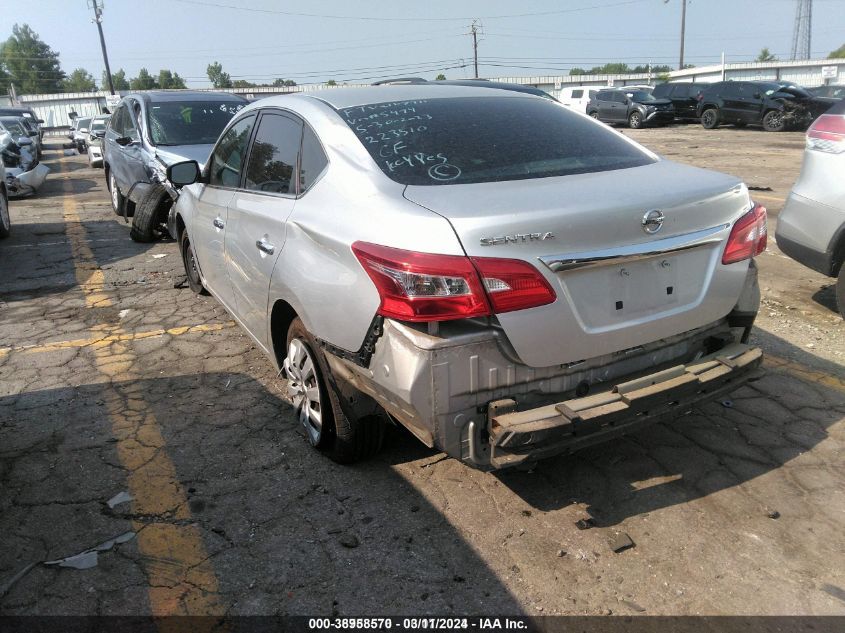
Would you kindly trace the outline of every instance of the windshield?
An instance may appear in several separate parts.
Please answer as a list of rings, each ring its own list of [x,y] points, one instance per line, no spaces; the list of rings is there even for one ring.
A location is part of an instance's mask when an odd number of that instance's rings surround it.
[[[657,99],[649,92],[644,90],[638,90],[631,93],[631,97],[633,101],[638,102],[642,102],[653,101]]]
[[[96,120],[91,124],[90,131],[101,131],[105,130],[107,120]]]
[[[0,120],[0,125],[2,125],[10,134],[18,136],[25,136],[26,133],[21,123],[17,121],[11,120]]]
[[[530,179],[628,168],[652,163],[653,159],[633,145],[604,127],[547,100],[513,97],[460,97],[370,104],[342,109],[339,113],[386,175],[398,183],[409,185],[444,185]]]
[[[78,118],[77,121],[76,129],[79,130],[88,127],[90,123],[91,119],[89,118]]]
[[[150,139],[154,145],[184,145],[211,144],[215,142],[225,126],[237,112],[247,104],[233,101],[185,101],[183,102],[172,102],[152,103],[148,108]]]

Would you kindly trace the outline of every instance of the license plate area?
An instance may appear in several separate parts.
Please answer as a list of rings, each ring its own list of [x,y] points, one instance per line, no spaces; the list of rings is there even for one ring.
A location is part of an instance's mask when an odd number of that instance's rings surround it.
[[[611,327],[657,317],[664,313],[674,312],[686,306],[697,305],[705,293],[712,267],[712,249],[702,248],[668,255],[654,255],[607,264],[583,270],[576,270],[559,274],[574,312],[587,330]]]

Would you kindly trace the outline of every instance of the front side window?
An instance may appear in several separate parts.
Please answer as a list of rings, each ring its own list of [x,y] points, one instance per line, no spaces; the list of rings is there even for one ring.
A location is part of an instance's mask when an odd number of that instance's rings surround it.
[[[239,185],[241,168],[249,139],[255,122],[255,115],[248,115],[229,128],[216,145],[210,158],[208,180],[209,184],[220,187],[235,188]]]
[[[654,159],[613,132],[574,112],[546,100],[498,96],[438,98],[367,104],[340,109],[339,113],[383,172],[394,181],[408,185],[445,185],[529,179],[615,170],[650,164]]]
[[[264,114],[261,118],[249,156],[244,187],[249,190],[282,194],[296,194],[295,169],[302,139],[302,124],[292,118],[278,114]]]
[[[627,98],[626,94],[621,92],[614,92],[612,97],[613,101],[621,103],[625,103]]]
[[[244,103],[228,101],[167,101],[169,102],[150,103],[148,107],[148,124],[151,143],[158,145],[193,145],[214,143],[222,131],[235,114],[244,107]]]

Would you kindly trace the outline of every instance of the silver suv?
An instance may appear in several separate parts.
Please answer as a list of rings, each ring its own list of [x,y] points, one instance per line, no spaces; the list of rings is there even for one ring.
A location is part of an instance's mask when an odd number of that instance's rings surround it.
[[[745,382],[762,359],[760,350],[745,344],[760,301],[753,258],[766,244],[766,213],[736,178],[667,161],[596,121],[544,98],[487,88],[407,85],[334,90],[264,99],[240,111],[220,137],[204,169],[189,161],[170,166],[168,176],[182,191],[170,214],[170,229],[180,242],[189,284],[196,292],[210,290],[286,375],[288,392],[311,443],[342,463],[363,458],[380,448],[384,421],[404,425],[425,444],[480,468],[503,468],[583,447],[659,419],[680,417],[699,402]]]
[[[836,287],[836,298],[839,312],[845,317],[845,226],[845,181],[842,176],[845,165],[845,101],[841,101],[813,122],[806,135],[806,146],[801,172],[778,218],[776,237],[777,245],[784,253],[808,267],[830,277],[839,278]]]

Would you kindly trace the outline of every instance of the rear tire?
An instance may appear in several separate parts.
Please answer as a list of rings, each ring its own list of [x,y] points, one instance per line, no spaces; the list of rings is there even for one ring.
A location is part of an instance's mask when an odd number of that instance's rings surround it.
[[[173,201],[166,190],[162,185],[153,185],[147,194],[135,210],[130,235],[134,241],[144,243],[155,241],[167,233],[163,225],[165,215]]]
[[[120,217],[125,204],[125,199],[119,190],[119,187],[113,174],[113,171],[109,170],[107,179],[108,187],[110,193],[112,206],[115,213]]]
[[[720,118],[719,111],[715,108],[708,108],[701,114],[701,124],[706,129],[714,129],[719,126]]]
[[[0,239],[7,238],[9,237],[11,227],[8,200],[5,194],[0,190]]]
[[[764,115],[762,123],[765,130],[769,132],[780,132],[785,129],[786,125],[783,113],[777,110],[770,110]]]
[[[314,338],[306,329],[298,316],[291,323],[286,339],[287,355],[283,363],[283,369],[288,381],[288,394],[292,399],[299,419],[312,446],[326,453],[333,461],[346,464],[366,459],[377,453],[383,443],[384,425],[381,419],[376,416],[369,416],[361,418],[350,418],[344,414],[335,390],[326,378],[330,378],[330,371],[324,356]]]
[[[180,237],[180,250],[185,270],[187,282],[190,290],[199,295],[209,295],[208,291],[203,286],[196,257],[188,235],[187,231],[183,231]]]
[[[589,113],[589,116],[595,119],[597,119],[599,118],[597,110]]]
[[[835,294],[838,311],[845,320],[845,265],[841,265],[835,290]]]

